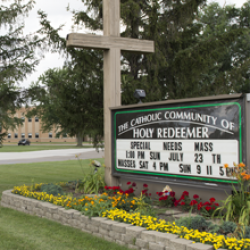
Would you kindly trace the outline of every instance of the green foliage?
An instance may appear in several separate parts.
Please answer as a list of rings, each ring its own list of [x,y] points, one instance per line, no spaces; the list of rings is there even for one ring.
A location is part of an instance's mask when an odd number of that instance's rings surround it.
[[[37,53],[36,49],[40,46],[43,40],[36,35],[23,35],[24,21],[21,21],[29,12],[33,8],[34,1],[29,1],[25,4],[21,1],[12,1],[12,3],[4,5],[5,1],[2,1],[0,7],[0,27],[1,31],[0,42],[0,146],[6,133],[3,130],[13,129],[22,123],[21,118],[14,117],[16,110],[26,103],[28,92],[21,89],[18,84],[26,78],[28,74],[32,73],[38,63]]]
[[[63,195],[64,193],[61,186],[56,185],[52,183],[48,184],[44,184],[41,186],[41,190],[42,192],[46,192],[47,194],[51,194],[55,196],[59,195],[57,194]]]
[[[138,198],[133,198],[136,200],[136,204],[137,208],[133,211],[138,212],[142,215],[153,216],[157,215],[156,214],[153,208],[152,209],[151,200],[148,196],[145,196],[145,195],[141,193],[140,197]]]
[[[84,193],[89,194],[96,193],[96,194],[104,190],[105,185],[104,174],[104,166],[97,168],[94,167],[92,163],[89,166],[89,173],[85,175],[83,182],[84,182]]]
[[[109,210],[116,209],[112,207],[112,203],[111,202],[106,195],[101,195],[98,199],[94,199],[93,202],[86,204],[84,204],[86,205],[81,207],[81,212],[82,210],[83,214],[89,217],[101,217],[103,212],[105,212]],[[106,202],[100,202],[100,200],[104,200]]]
[[[250,226],[245,226],[243,229],[243,237],[246,238],[250,238]]]
[[[223,223],[220,228],[220,232],[224,234],[234,233],[237,227],[237,224],[231,221],[227,221],[223,222]]]
[[[183,226],[188,228],[189,229],[196,229],[200,231],[206,231],[211,223],[207,222],[205,218],[201,216],[197,216],[193,217],[194,216],[190,216],[188,217],[182,217],[175,221],[178,226]]]
[[[147,1],[143,0],[122,0],[121,5],[121,18],[125,28],[120,36],[151,40],[155,41],[155,53],[146,55],[122,52],[123,63],[122,78],[122,104],[128,104],[138,102],[133,97],[133,93],[136,88],[143,88],[147,94],[145,102],[163,100],[221,94],[227,94],[233,92],[249,91],[250,84],[249,69],[250,64],[249,55],[249,32],[250,2],[245,3],[241,9],[231,6],[220,7],[218,3],[212,3],[206,6],[206,2],[202,0],[186,0],[182,1],[164,0]],[[83,24],[94,31],[103,29],[102,1],[94,0],[85,1],[86,10],[74,11],[75,24],[79,25]]]
[[[82,146],[83,137],[88,134],[92,139],[96,146],[102,146],[103,128],[103,85],[102,62],[102,52],[95,50],[86,50],[66,47],[66,39],[59,36],[58,32],[61,27],[55,29],[51,26],[46,14],[41,11],[39,13],[41,19],[40,22],[42,26],[40,33],[44,35],[48,40],[48,46],[55,52],[59,52],[64,54],[68,57],[65,60],[63,68],[57,69],[50,69],[45,72],[32,87],[30,91],[33,101],[36,101],[40,104],[27,115],[30,116],[37,115],[42,118],[43,131],[50,131],[54,124],[58,130],[58,135],[62,135],[66,133],[70,136],[77,136],[77,146]],[[45,87],[41,87],[42,83]]]
[[[208,227],[209,232],[210,232],[214,234],[214,233],[218,234],[220,230],[220,225],[211,223]]]
[[[228,195],[228,196],[223,202],[222,200],[223,205],[216,209],[214,213],[218,213],[218,216],[223,218],[227,221],[232,221],[237,223],[242,226],[250,226],[250,195],[249,191],[250,181],[250,176],[249,171],[243,163],[238,164],[234,163],[234,165],[231,169],[232,174],[237,180],[237,187],[232,184],[232,194]],[[227,165],[229,164],[224,164]]]

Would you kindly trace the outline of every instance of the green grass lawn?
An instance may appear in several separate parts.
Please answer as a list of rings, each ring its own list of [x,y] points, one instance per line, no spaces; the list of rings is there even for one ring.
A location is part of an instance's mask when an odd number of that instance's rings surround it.
[[[23,152],[34,151],[47,150],[64,149],[74,149],[79,148],[81,147],[72,146],[68,145],[70,146],[49,145],[35,145],[25,146],[9,145],[5,145],[0,148],[0,153],[3,152]],[[90,148],[93,146],[84,146],[81,148]]]
[[[128,248],[120,246],[114,243],[108,242],[102,239],[95,237],[90,234],[85,233],[73,228],[61,225],[61,224],[44,219],[29,215],[10,209],[0,207],[0,249],[5,250],[127,250]]]
[[[52,183],[64,181],[69,181],[76,180],[84,178],[84,173],[88,172],[90,160],[81,160],[82,166],[81,168],[80,160],[68,160],[70,161],[52,162],[46,162],[30,163],[20,164],[0,165],[0,193],[5,190],[10,189],[17,185],[21,185],[24,184],[28,185],[32,184],[32,180],[36,183]],[[102,163],[104,163],[104,159],[97,159]]]
[[[108,242],[73,228],[61,225],[61,224],[44,219],[29,215],[10,209],[0,207],[0,249],[7,250],[81,250],[127,250],[128,248],[117,245],[117,244]],[[35,183],[46,183],[75,180],[84,178],[84,173],[88,173],[89,164],[90,160],[82,160],[82,168],[77,160],[71,160],[73,161],[53,162],[44,162],[24,164],[6,165],[0,165],[0,193],[5,190],[13,188],[13,186],[25,184],[30,185],[33,179]],[[103,163],[104,159],[96,159],[102,163]]]

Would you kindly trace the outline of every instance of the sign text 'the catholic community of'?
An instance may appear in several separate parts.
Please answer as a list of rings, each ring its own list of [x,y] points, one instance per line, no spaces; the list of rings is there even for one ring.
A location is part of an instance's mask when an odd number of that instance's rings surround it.
[[[188,107],[168,108],[126,111],[116,112],[115,117],[115,136],[116,157],[115,162],[117,171],[125,169],[142,173],[148,172],[157,173],[166,173],[168,176],[175,175],[223,179],[231,179],[231,173],[227,172],[223,166],[226,163],[239,162],[240,120],[239,113],[241,106],[234,102],[231,105],[227,103],[221,103],[215,106],[203,105]]]

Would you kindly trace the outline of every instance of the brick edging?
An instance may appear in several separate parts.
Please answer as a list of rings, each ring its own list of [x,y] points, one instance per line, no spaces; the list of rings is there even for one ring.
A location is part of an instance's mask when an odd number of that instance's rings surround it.
[[[177,235],[153,231],[149,231],[145,228],[115,221],[100,217],[94,217],[90,218],[81,214],[79,211],[73,209],[67,210],[60,206],[55,205],[51,203],[37,200],[25,197],[11,193],[11,190],[7,190],[2,193],[1,206],[13,209],[22,212],[55,221],[65,225],[70,226],[112,242],[115,242],[121,245],[126,245],[128,248],[142,250],[214,250],[213,246],[198,243],[193,244],[191,240],[180,239]]]

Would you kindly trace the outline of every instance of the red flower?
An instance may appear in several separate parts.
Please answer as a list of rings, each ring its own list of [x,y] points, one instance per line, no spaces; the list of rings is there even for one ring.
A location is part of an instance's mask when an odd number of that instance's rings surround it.
[[[194,196],[193,194],[193,199],[198,199],[199,197],[196,193]]]
[[[182,194],[179,200],[179,201],[184,199],[186,197]]]
[[[181,202],[180,205],[185,205],[185,202]]]
[[[174,198],[175,196],[175,192],[171,191],[170,194],[170,196]]]
[[[147,188],[149,186],[147,184],[143,184],[143,187]]]
[[[178,206],[179,202],[180,201],[176,200],[175,199],[174,204],[175,207]]]
[[[163,192],[158,192],[158,195],[161,196],[163,195]]]
[[[211,203],[215,202],[216,199],[212,197],[211,199],[210,197],[210,201]]]
[[[204,204],[205,206],[210,205],[210,203],[206,201]]]
[[[140,193],[144,194],[148,191],[146,190],[142,190],[142,192]]]
[[[212,209],[210,206],[206,206],[206,208],[204,208],[208,211]]]
[[[193,206],[197,204],[197,201],[196,200],[192,200],[190,203],[190,206]]]
[[[218,203],[214,203],[215,206],[219,206],[219,204]]]
[[[105,188],[106,191],[108,188],[108,186],[103,187]]]
[[[197,207],[198,210],[200,210],[203,206],[202,202],[200,202]]]
[[[185,191],[183,193],[184,196],[188,196],[189,194],[189,192]]]
[[[149,196],[151,196],[151,193],[149,193]]]
[[[127,185],[130,185],[131,183],[132,182],[127,182]]]
[[[134,183],[133,181],[132,186],[135,187],[136,185],[135,181]]]

